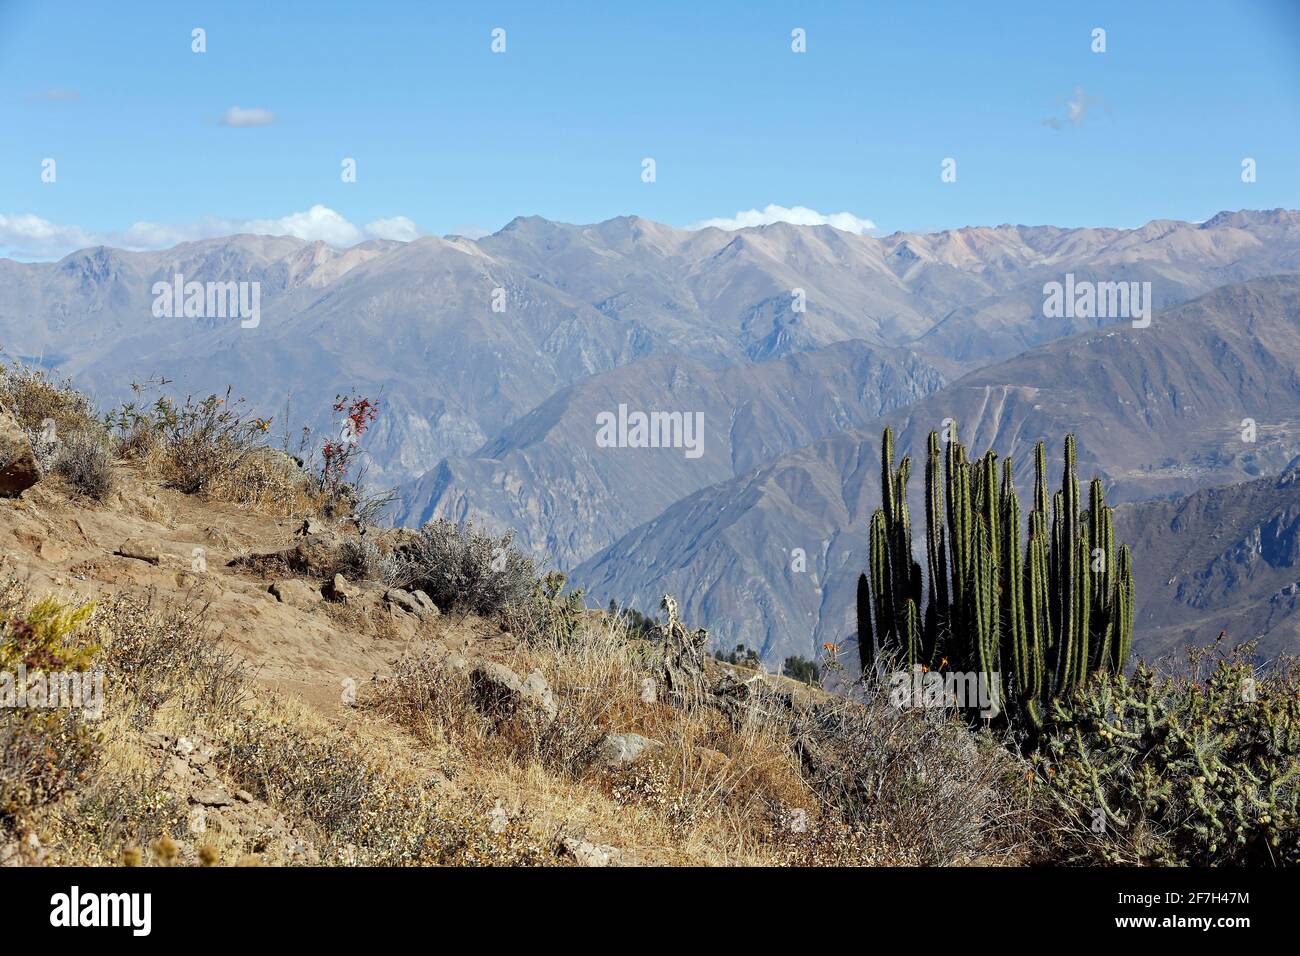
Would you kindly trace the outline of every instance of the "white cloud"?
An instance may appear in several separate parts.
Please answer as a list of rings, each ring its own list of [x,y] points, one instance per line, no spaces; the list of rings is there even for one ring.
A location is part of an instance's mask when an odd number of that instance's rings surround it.
[[[0,252],[25,258],[46,258],[61,255],[71,250],[97,244],[94,235],[74,226],[60,226],[31,214],[8,216],[0,214]]]
[[[847,212],[824,214],[812,209],[800,206],[790,207],[769,204],[761,210],[753,209],[737,212],[734,217],[708,219],[686,227],[692,230],[714,227],[728,231],[783,222],[798,225],[828,225],[841,230],[861,235],[874,233],[878,231],[874,222]]]
[[[73,225],[60,225],[31,214],[7,216],[0,213],[0,255],[20,259],[51,259],[90,246],[105,245],[132,250],[163,249],[185,242],[243,233],[278,236],[290,236],[309,241],[322,241],[337,247],[347,247],[375,237],[409,242],[423,234],[411,219],[401,216],[376,219],[359,228],[334,209],[318,204],[305,211],[270,219],[233,220],[213,217],[189,224],[164,224],[140,221],[121,231],[96,232]]]
[[[368,238],[380,238],[407,242],[418,238],[421,234],[415,223],[407,217],[398,216],[389,218],[379,219],[366,224],[364,230]]]
[[[224,113],[221,119],[221,125],[236,128],[269,126],[274,122],[275,118],[274,114],[268,110],[260,108],[244,109],[238,106],[233,106]]]

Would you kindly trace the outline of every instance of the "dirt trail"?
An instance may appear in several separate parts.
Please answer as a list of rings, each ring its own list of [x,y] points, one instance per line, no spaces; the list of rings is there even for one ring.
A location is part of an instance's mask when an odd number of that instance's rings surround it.
[[[487,637],[483,623],[442,617],[433,628],[418,625],[413,617],[393,612],[383,602],[383,586],[358,583],[356,597],[345,606],[326,602],[319,594],[320,581],[300,578],[313,592],[300,606],[281,602],[267,587],[289,575],[264,576],[229,564],[234,559],[294,547],[302,520],[253,515],[238,506],[187,496],[146,480],[130,469],[118,469],[116,488],[104,504],[67,496],[58,487],[41,482],[16,499],[0,499],[0,575],[12,574],[29,585],[32,595],[50,592],[68,599],[103,599],[119,592],[156,595],[159,601],[209,606],[209,620],[226,642],[256,669],[256,681],[268,687],[294,693],[324,710],[337,710],[346,680],[360,682],[387,671],[388,663],[412,645],[435,633],[448,646],[467,646]],[[158,563],[116,552],[154,552]]]

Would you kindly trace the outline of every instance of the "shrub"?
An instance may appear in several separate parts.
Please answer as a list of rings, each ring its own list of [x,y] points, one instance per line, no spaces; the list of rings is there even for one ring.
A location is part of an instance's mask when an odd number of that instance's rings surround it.
[[[96,437],[83,432],[77,432],[64,439],[52,465],[53,472],[63,478],[79,493],[98,501],[103,501],[112,489],[113,479],[110,456],[103,442]]]
[[[499,538],[472,526],[461,526],[445,519],[437,519],[424,527],[400,547],[400,577],[405,586],[425,591],[439,607],[448,607],[485,616],[495,615],[512,606],[522,604],[533,594],[537,579],[533,561],[512,548],[513,534],[509,532]]]
[[[246,407],[244,398],[231,401],[232,389],[228,388],[224,396],[213,394],[199,401],[188,395],[182,404],[165,396],[159,397],[153,405],[142,410],[133,403],[127,403],[106,417],[106,424],[122,437],[124,446],[135,453],[155,451],[160,455],[159,467],[165,480],[184,493],[191,494],[206,490],[218,480],[235,474],[261,446],[259,437],[269,429],[270,421],[254,417]]]
[[[332,578],[334,574],[342,574],[347,580],[356,581],[374,580],[382,578],[386,566],[385,556],[374,543],[363,537],[347,538],[340,542],[334,553],[333,565],[328,571],[326,576]]]
[[[51,431],[49,423],[53,424],[53,434],[66,434],[103,431],[92,402],[88,397],[76,389],[68,379],[58,379],[50,372],[12,362],[7,365],[0,363],[0,404],[9,409],[31,437]]]
[[[899,708],[890,698],[888,685],[873,675],[864,679],[859,702],[832,697],[807,706],[790,708],[788,734],[802,761],[804,776],[810,786],[846,826],[866,828],[871,845],[887,847],[915,865],[947,865],[1013,857],[1023,849],[1028,822],[1014,787],[1021,763],[992,732],[971,730],[953,708]]]
[[[57,800],[86,781],[96,766],[96,736],[78,711],[61,708],[49,710],[28,707],[0,706],[0,823],[17,818]],[[4,614],[0,637],[0,671],[16,683],[20,666],[28,672],[85,671],[99,649],[80,632],[93,610],[92,604],[70,609],[49,597],[27,608],[21,588],[11,581],[0,590],[0,614]]]
[[[1144,665],[1131,676],[1099,674],[1084,691],[1055,706],[1046,739],[1034,759],[1036,789],[1044,793],[1059,816],[1049,851],[1070,862],[1182,865],[1297,865],[1300,857],[1300,677],[1291,662],[1260,675],[1247,660],[1248,645],[1213,661],[1206,674],[1199,673],[1209,661],[1209,651],[1194,652],[1191,673],[1163,677]]]
[[[795,655],[786,658],[783,665],[782,674],[787,677],[811,685],[818,685],[820,680],[820,669],[816,663],[801,656]]]

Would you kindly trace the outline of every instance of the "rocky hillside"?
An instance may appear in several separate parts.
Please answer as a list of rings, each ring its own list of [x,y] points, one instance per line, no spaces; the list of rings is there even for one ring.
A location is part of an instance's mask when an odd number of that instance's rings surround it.
[[[1223,864],[1297,862],[1293,749],[1261,746],[1269,727],[1293,740],[1295,675],[1262,673],[1248,707],[1232,695],[1248,665],[1221,661],[1209,691],[1186,679],[1159,691],[1161,726],[1194,719],[1211,737],[1216,785],[1193,785],[1179,732],[1139,746],[1098,734],[1092,709],[1142,691],[1110,678],[1029,755],[1016,727],[978,724],[956,705],[906,706],[885,674],[854,674],[850,659],[787,663],[787,677],[708,657],[709,636],[665,596],[658,621],[592,609],[500,539],[438,520],[419,531],[373,527],[351,493],[261,444],[228,407],[184,405],[123,434],[105,430],[81,395],[33,370],[6,366],[0,379],[0,847],[0,865],[247,866],[276,865],[1025,865],[1066,862]],[[1106,756],[1106,793],[1130,822],[1101,840],[1086,825],[1093,805],[1076,794],[1096,752]],[[1290,505],[1263,526],[1261,558],[1270,567],[1295,566]],[[1167,788],[1167,803],[1142,819],[1128,782],[1137,762]],[[1234,802],[1264,799],[1277,802],[1277,815],[1232,819]],[[1221,575],[1212,560],[1201,591],[1214,594]]]
[[[1258,641],[1257,655],[1267,661],[1281,654],[1295,654],[1300,645],[1300,462],[1297,458],[1282,475],[1231,486],[1204,490],[1184,498],[1129,506],[1117,511],[1117,532],[1142,558],[1134,563],[1138,597],[1136,622],[1142,636],[1140,648],[1146,656],[1177,653],[1184,647],[1210,644],[1222,633],[1233,642]]]

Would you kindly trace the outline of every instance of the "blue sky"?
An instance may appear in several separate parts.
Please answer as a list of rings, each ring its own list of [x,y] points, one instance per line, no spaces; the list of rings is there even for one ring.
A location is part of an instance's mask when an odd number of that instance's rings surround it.
[[[52,3],[0,0],[0,253],[25,258],[55,255],[86,240],[145,246],[249,225],[346,241],[368,234],[495,230],[519,214],[588,223],[627,213],[682,226],[774,205],[858,216],[886,232],[1003,223],[1136,226],[1153,218],[1203,219],[1222,209],[1300,206],[1300,1],[1058,3],[1054,2],[604,3],[101,2]],[[270,113],[268,126],[228,126],[221,120],[233,107]],[[207,30],[207,53],[191,53],[193,27]],[[807,53],[791,52],[791,29],[806,29]],[[357,161],[357,183],[339,179],[344,157]],[[940,163],[957,160],[957,182],[940,182]],[[1257,160],[1257,182],[1240,181],[1245,156]],[[506,53],[492,54],[490,32],[506,30]],[[1106,53],[1090,50],[1094,27],[1106,29]],[[40,181],[44,158],[56,160],[56,182]],[[656,160],[656,182],[640,178],[645,157]]]

